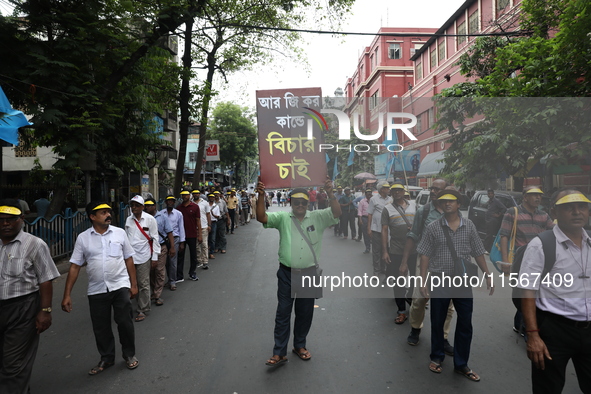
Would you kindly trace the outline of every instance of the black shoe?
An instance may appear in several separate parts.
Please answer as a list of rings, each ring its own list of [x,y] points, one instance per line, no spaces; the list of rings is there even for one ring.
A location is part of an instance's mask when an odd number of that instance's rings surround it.
[[[454,347],[450,344],[448,340],[446,339],[444,342],[444,350],[445,354],[449,356],[453,356],[454,354]]]
[[[412,346],[415,346],[419,344],[419,338],[421,330],[422,329],[419,329],[411,328],[411,331],[407,339],[407,343]]]
[[[194,274],[192,275],[191,276],[190,274],[189,279],[194,281],[198,281],[200,279]]]

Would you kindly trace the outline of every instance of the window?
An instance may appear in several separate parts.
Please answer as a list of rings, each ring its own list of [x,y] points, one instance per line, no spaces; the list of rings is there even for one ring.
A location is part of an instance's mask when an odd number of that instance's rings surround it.
[[[497,0],[497,11],[500,11],[506,8],[509,4],[509,0]]]
[[[422,64],[421,62],[417,62],[415,68],[415,76],[416,80],[422,79],[423,75]]]
[[[415,129],[415,135],[419,135],[423,130],[422,121],[422,114],[421,114],[417,116],[417,123],[414,129]]]
[[[437,63],[437,56],[436,49],[433,49],[430,53],[430,63],[431,69],[434,69],[436,67]]]
[[[439,42],[438,49],[438,59],[440,63],[446,58],[445,53],[446,55],[445,40],[443,40]]]
[[[189,152],[189,162],[196,162],[197,160],[197,156],[198,152]]]
[[[378,95],[379,91],[377,91],[370,97],[369,104],[369,109],[372,110],[377,107],[378,103]]]
[[[465,35],[466,33],[466,24],[464,20],[463,22],[458,25],[457,28],[457,34],[460,35]],[[458,37],[457,38],[457,42],[458,46],[466,42],[466,37],[464,36],[460,36]]]
[[[479,21],[478,10],[475,10],[469,17],[468,24],[468,28],[469,34],[473,34],[478,32],[479,30]]]
[[[374,57],[372,54],[370,57],[370,70],[373,70],[374,66]]]
[[[423,45],[422,43],[418,44],[414,44],[414,47],[412,48],[410,48],[410,53],[411,57],[415,55],[416,53]]]
[[[389,48],[388,55],[389,59],[400,59],[401,57],[401,48],[400,44],[396,43],[391,43],[390,45],[389,43]]]
[[[434,108],[430,108],[428,111],[428,127],[432,127],[433,126],[435,122],[434,113]]]

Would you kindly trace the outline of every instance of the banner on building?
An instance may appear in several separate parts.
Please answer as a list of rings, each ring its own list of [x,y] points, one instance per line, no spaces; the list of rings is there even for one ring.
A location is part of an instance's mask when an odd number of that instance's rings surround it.
[[[205,157],[206,161],[220,161],[220,153],[219,140],[206,140],[205,143]]]
[[[322,94],[320,88],[300,88],[257,91],[256,96],[261,180],[267,188],[288,188],[323,185],[327,176],[326,157],[325,153],[319,151],[319,146],[322,142],[322,133],[327,127],[326,121],[320,113],[322,106]],[[313,138],[308,140],[310,130]]]
[[[420,164],[420,150],[405,150],[395,153],[386,153],[374,156],[375,174],[379,179],[391,179],[393,174],[398,173],[410,173],[415,174],[418,172]]]

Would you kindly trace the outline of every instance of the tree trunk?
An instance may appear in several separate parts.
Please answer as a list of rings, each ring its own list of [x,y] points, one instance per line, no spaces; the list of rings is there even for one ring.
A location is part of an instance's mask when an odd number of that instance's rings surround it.
[[[191,45],[193,21],[192,19],[186,23],[185,38],[185,43],[184,54],[182,59],[183,63],[182,79],[181,90],[179,96],[180,117],[179,130],[179,134],[180,140],[173,194],[177,195],[180,191],[182,186],[187,146],[190,113],[189,109],[191,97],[190,88],[190,79],[192,63]]]

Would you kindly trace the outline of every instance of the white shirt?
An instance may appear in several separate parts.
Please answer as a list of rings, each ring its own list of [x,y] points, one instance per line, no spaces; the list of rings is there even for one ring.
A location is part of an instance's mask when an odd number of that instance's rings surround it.
[[[201,225],[202,229],[207,229],[208,225],[207,217],[207,213],[211,213],[211,207],[209,206],[209,202],[206,201],[200,198],[198,202],[195,203],[200,207],[200,211]]]
[[[86,262],[89,282],[87,295],[91,295],[100,294],[131,286],[127,268],[124,260],[134,255],[134,251],[130,244],[126,234],[124,230],[110,225],[106,232],[102,234],[97,233],[92,226],[78,236],[70,261],[72,263],[81,266]]]
[[[212,222],[219,220],[218,218],[220,217],[220,211],[219,206],[215,203],[212,205],[210,207],[208,202],[208,206],[209,206],[211,211],[210,213]]]
[[[173,208],[170,214],[166,208],[160,211],[163,214],[168,218],[171,225],[173,229],[173,237],[179,237],[179,242],[185,242],[185,238],[184,221],[183,216],[181,212],[174,208]]]
[[[136,224],[136,220],[133,214],[126,218],[125,229],[131,245],[135,253],[134,258],[134,262],[136,265],[146,263],[151,258],[152,261],[158,261],[158,256],[162,250],[159,242],[158,227],[156,219],[151,215],[145,212],[142,212],[139,222],[140,225],[146,234],[153,240],[152,244],[152,253],[149,242],[145,235],[141,232]]]
[[[528,245],[523,258],[519,276],[518,287],[524,289],[537,290],[536,306],[541,310],[559,315],[575,321],[591,321],[591,278],[579,278],[584,272],[587,276],[591,276],[591,249],[589,235],[582,229],[583,236],[582,249],[575,245],[560,229],[558,225],[553,228],[556,239],[556,262],[548,274],[548,278],[541,277],[544,267],[545,258],[540,237],[533,238]],[[542,283],[545,279],[546,283]]]
[[[370,199],[368,207],[367,212],[372,215],[371,227],[371,231],[381,232],[382,229],[381,224],[381,217],[382,211],[385,205],[392,202],[392,198],[388,195],[386,198],[382,198],[380,194],[376,194]]]

